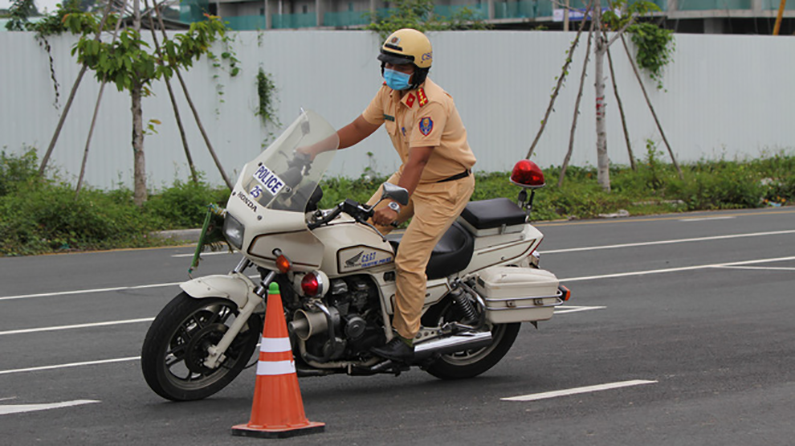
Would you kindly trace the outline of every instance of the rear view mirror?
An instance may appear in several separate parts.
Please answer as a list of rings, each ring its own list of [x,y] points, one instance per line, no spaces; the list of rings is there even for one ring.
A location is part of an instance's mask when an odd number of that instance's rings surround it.
[[[383,184],[383,193],[381,199],[382,200],[389,198],[399,203],[400,205],[405,206],[408,204],[409,199],[409,195],[407,190],[403,188],[393,184],[387,182]]]

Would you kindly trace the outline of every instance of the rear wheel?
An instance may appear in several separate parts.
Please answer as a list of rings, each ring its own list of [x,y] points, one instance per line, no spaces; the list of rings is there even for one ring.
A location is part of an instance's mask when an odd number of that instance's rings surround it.
[[[425,370],[432,375],[441,379],[463,379],[475,377],[487,371],[499,362],[509,350],[517,337],[520,327],[520,323],[494,325],[491,330],[493,341],[491,345],[480,349],[470,350],[444,355],[428,366]],[[460,320],[463,316],[461,312],[451,299],[447,299],[435,308],[431,308],[423,317],[423,325],[430,326],[441,326],[445,323]]]
[[[239,313],[235,302],[219,298],[195,299],[183,292],[174,298],[160,313],[149,328],[142,348],[141,363],[144,376],[151,389],[164,398],[176,401],[183,401],[203,399],[221,390],[241,372],[251,357],[261,333],[262,321],[258,315],[252,315],[225,353],[225,358],[218,368],[212,369],[205,366],[204,361],[208,354],[208,346],[217,345]]]

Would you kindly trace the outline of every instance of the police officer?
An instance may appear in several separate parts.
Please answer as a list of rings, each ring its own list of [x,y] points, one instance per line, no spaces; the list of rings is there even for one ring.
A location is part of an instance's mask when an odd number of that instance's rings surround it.
[[[389,199],[378,204],[372,219],[382,233],[388,233],[393,222],[401,223],[413,217],[402,238],[395,262],[397,271],[395,308],[392,326],[397,333],[386,345],[370,349],[373,353],[384,358],[401,361],[411,360],[414,353],[413,339],[419,331],[421,314],[426,292],[425,270],[433,248],[467,204],[474,188],[474,178],[470,171],[476,160],[467,142],[467,134],[452,97],[428,77],[433,57],[431,43],[423,33],[413,29],[401,29],[390,35],[382,45],[379,56],[384,83],[364,112],[352,122],[337,132],[340,149],[356,145],[384,124],[403,164],[387,181],[407,189],[410,196],[409,204],[404,207]],[[376,203],[382,194],[380,190],[369,200],[368,204]]]

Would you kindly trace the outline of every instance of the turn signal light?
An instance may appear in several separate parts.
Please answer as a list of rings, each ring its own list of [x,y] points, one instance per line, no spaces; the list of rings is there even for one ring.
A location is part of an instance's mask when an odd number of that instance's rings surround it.
[[[291,262],[279,249],[275,249],[273,252],[276,257],[276,261],[275,261],[277,269],[283,274],[287,273],[291,267]]]
[[[543,172],[537,164],[529,160],[525,159],[516,163],[513,169],[510,179],[513,183],[523,187],[532,188],[539,188],[545,186],[545,180]]]
[[[571,295],[571,294],[570,290],[566,287],[562,285],[559,285],[558,289],[562,294],[561,299],[564,301],[568,301]]]

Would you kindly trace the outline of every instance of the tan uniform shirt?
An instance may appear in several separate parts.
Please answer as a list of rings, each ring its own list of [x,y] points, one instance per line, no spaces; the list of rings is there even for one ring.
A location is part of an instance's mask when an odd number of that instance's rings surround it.
[[[393,144],[403,163],[399,169],[401,173],[408,159],[410,147],[433,147],[434,149],[423,171],[420,184],[434,183],[471,169],[476,160],[467,142],[467,133],[451,96],[429,78],[419,88],[409,91],[400,98],[400,94],[384,84],[361,116],[371,124],[385,125]]]

